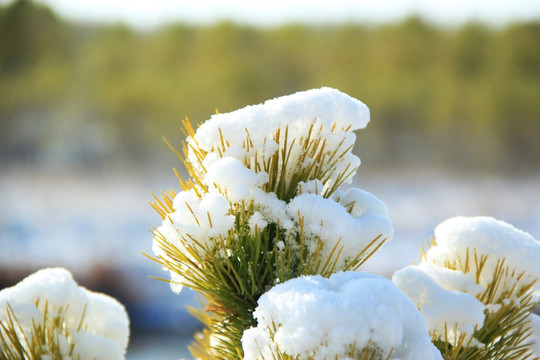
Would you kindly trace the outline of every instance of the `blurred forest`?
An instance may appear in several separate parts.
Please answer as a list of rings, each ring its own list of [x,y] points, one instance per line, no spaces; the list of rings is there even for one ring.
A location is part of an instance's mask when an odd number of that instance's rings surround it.
[[[0,164],[85,165],[130,163],[142,166],[159,161],[167,151],[161,140],[161,135],[178,144],[183,136],[179,130],[180,120],[187,116],[196,123],[207,120],[215,111],[226,112],[275,97],[320,86],[336,87],[370,106],[372,121],[367,129],[358,133],[357,152],[370,167],[431,166],[470,171],[507,173],[540,171],[540,23],[521,23],[498,29],[472,23],[456,28],[441,28],[415,17],[396,24],[371,27],[354,24],[314,26],[292,24],[275,28],[250,27],[227,22],[204,26],[173,24],[151,31],[141,32],[122,25],[92,25],[66,22],[45,7],[28,0],[19,0],[0,8]]]

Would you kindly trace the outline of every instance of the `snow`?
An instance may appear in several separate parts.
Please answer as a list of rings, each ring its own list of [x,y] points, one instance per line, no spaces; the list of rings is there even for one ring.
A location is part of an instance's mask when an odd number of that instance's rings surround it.
[[[491,217],[454,217],[443,222],[435,228],[435,239],[437,246],[432,247],[427,254],[427,260],[442,267],[446,261],[452,262],[461,259],[465,259],[468,248],[472,257],[475,251],[478,255],[487,255],[488,258],[479,282],[484,288],[491,280],[498,260],[504,259],[504,265],[509,267],[510,271],[516,271],[516,275],[525,272],[521,284],[526,284],[536,281],[534,288],[537,298],[540,298],[540,247],[540,242],[536,240],[529,234],[503,221],[497,220]],[[502,284],[498,291],[502,293],[514,285],[515,276]]]
[[[374,239],[381,235],[383,239],[392,237],[393,229],[391,222],[388,218],[388,214],[384,211],[385,205],[374,196],[358,189],[353,188],[346,193],[343,202],[354,204],[353,213],[349,213],[344,205],[331,199],[325,198],[319,195],[307,193],[298,195],[288,205],[288,211],[291,217],[299,214],[303,219],[304,231],[308,236],[307,240],[312,240],[311,244],[315,249],[318,238],[324,241],[322,252],[327,259],[335,246],[343,247],[342,253],[346,256],[341,256],[337,264],[340,269],[349,258],[361,253]],[[356,195],[360,193],[367,196],[348,197],[351,192]]]
[[[185,246],[190,246],[199,251],[203,251],[201,247],[195,245],[193,239],[197,240],[201,246],[209,245],[210,238],[226,235],[233,227],[235,218],[229,214],[229,203],[224,196],[216,192],[207,193],[200,197],[192,190],[178,193],[173,202],[174,212],[170,214],[163,220],[161,225],[155,229],[152,247],[155,256],[167,261],[174,261],[162,248],[160,242],[164,240],[181,251],[193,261],[196,261]],[[171,281],[170,286],[172,291],[179,294],[186,283],[184,277],[170,270]],[[183,267],[181,263],[176,262],[178,267]],[[166,271],[168,269],[163,265],[162,270]]]
[[[217,192],[210,192],[199,197],[193,190],[181,192],[177,194],[173,202],[174,212],[170,214],[163,221],[161,226],[157,228],[157,232],[168,240],[172,244],[181,249],[184,248],[180,239],[188,244],[192,244],[191,238],[195,238],[202,244],[208,243],[209,239],[213,237],[224,236],[233,227],[235,218],[229,214],[230,210],[230,205],[228,201],[224,196]],[[156,255],[161,256],[165,256],[163,252],[159,249],[159,245],[155,238],[153,248]]]
[[[205,239],[221,235],[225,235],[232,227],[234,223],[234,217],[228,214],[230,210],[229,203],[226,197],[216,192],[210,192],[203,195],[199,198],[193,190],[179,193],[175,198],[172,206],[176,211],[169,216],[182,237],[186,237],[188,234],[198,239]]]
[[[336,90],[324,88],[276,99],[228,114],[215,115],[198,130],[195,138],[207,152],[200,171],[208,191],[200,195],[193,191],[180,192],[174,200],[173,211],[157,230],[172,244],[181,248],[181,242],[194,238],[203,243],[217,236],[224,236],[232,228],[235,218],[229,213],[234,202],[253,201],[257,209],[247,222],[252,229],[262,228],[271,222],[279,222],[287,231],[298,231],[298,217],[303,217],[306,234],[312,239],[324,239],[326,255],[339,240],[345,254],[355,254],[378,235],[391,238],[393,230],[385,203],[366,191],[357,188],[339,189],[329,199],[321,195],[332,183],[315,179],[299,183],[296,196],[287,202],[277,198],[276,194],[264,192],[261,188],[269,180],[267,172],[252,170],[257,159],[267,159],[280,150],[286,126],[290,138],[302,142],[311,124],[315,124],[316,135],[325,140],[328,147],[345,151],[355,138],[352,131],[367,126],[369,112],[363,104]],[[394,281],[411,299],[426,318],[428,329],[441,335],[444,323],[456,325],[451,331],[470,334],[474,326],[482,326],[484,309],[494,309],[497,305],[490,304],[484,307],[474,298],[490,279],[498,257],[504,257],[507,265],[518,272],[525,271],[525,281],[536,281],[540,273],[539,244],[532,236],[506,223],[487,217],[468,218],[459,217],[447,220],[435,229],[437,245],[428,252],[429,263],[404,269],[394,275]],[[50,303],[61,303],[62,299],[75,299],[77,304],[88,303],[87,314],[92,314],[91,324],[81,333],[73,332],[77,350],[84,354],[93,350],[98,359],[114,353],[121,357],[128,340],[127,319],[117,305],[114,299],[88,292],[84,296],[66,291],[74,279],[60,271],[54,275],[27,283],[37,287],[32,294],[45,294],[51,297]],[[442,267],[445,262],[463,258],[467,248],[490,257],[483,277],[478,285],[470,275]],[[7,288],[0,293],[0,306],[8,299],[21,322],[27,325],[42,318],[42,310],[19,294],[33,292],[27,289],[19,293]],[[415,197],[412,209],[409,202],[401,215],[409,226],[433,214],[425,212],[432,199],[421,205]],[[312,284],[321,284],[322,302],[334,292],[343,297],[347,293],[334,275],[331,286],[317,277],[310,277]],[[391,307],[374,294],[374,298],[359,300],[363,305],[370,303],[374,314],[362,312],[359,316],[377,315],[383,319],[382,327],[390,327],[395,319],[386,320],[386,314],[374,304]],[[383,286],[367,285],[367,280],[377,282],[365,273],[364,295],[380,291],[389,301],[399,297]],[[245,337],[254,340],[246,347],[267,344],[268,332],[256,328]],[[350,166],[355,169],[361,162],[353,153],[346,153],[332,171]],[[311,293],[302,286],[299,290],[301,304],[318,304],[318,292]],[[531,315],[535,352],[540,351],[540,321],[536,315]],[[334,318],[314,311],[311,316],[306,315],[300,320],[307,324],[319,317],[330,324]],[[400,342],[399,323],[381,342]],[[180,275],[171,272],[173,292],[180,292],[183,279]],[[336,334],[330,340],[345,339],[347,335],[338,322],[334,322]],[[302,342],[292,342],[283,334],[282,342],[293,348]],[[247,133],[252,142],[251,151],[242,146]],[[299,159],[301,146],[294,146],[291,159]],[[70,317],[76,319],[71,311],[81,314],[80,306],[70,306]],[[219,149],[221,138],[225,139],[227,146],[220,155]],[[157,255],[166,256],[155,242],[154,251]],[[363,320],[362,325],[377,327],[374,322]],[[279,128],[281,136],[278,143],[273,138]],[[354,313],[352,309],[334,299],[336,303]],[[403,255],[400,251],[398,256],[393,255],[393,263]],[[421,340],[418,351],[426,350]],[[286,244],[278,242],[277,247],[282,250]],[[302,165],[308,166],[313,159],[309,158]],[[69,339],[61,339],[66,349]],[[282,301],[281,306],[296,306]],[[311,311],[309,306],[298,311]],[[344,309],[340,314],[348,320]],[[343,351],[334,348],[324,351]],[[26,257],[26,251],[17,251]],[[298,328],[300,334],[307,328]],[[352,181],[353,171],[347,180]],[[444,192],[449,193],[444,182]],[[283,325],[284,330],[294,330]],[[342,113],[341,106],[348,109]]]
[[[420,265],[405,267],[394,274],[393,281],[416,305],[426,319],[428,329],[437,337],[445,338],[445,326],[449,329],[450,335],[472,335],[474,329],[483,327],[485,312],[497,311],[503,302],[507,303],[516,300],[516,291],[509,297],[512,288],[527,285],[536,281],[533,288],[538,299],[539,294],[540,258],[540,243],[530,235],[505,222],[489,217],[454,217],[440,223],[435,229],[435,246],[430,247]],[[482,304],[476,297],[485,292],[492,281],[496,266],[503,260],[505,265],[511,270],[505,273],[497,287],[497,295],[491,303]],[[480,276],[476,270],[475,255],[488,257]],[[467,256],[471,263],[466,271],[464,263]],[[531,314],[533,327],[537,326],[535,317]],[[523,272],[524,276],[520,281],[517,276]]]
[[[264,185],[268,180],[268,174],[265,172],[256,172],[248,168],[239,160],[232,157],[224,157],[215,161],[210,164],[204,177],[204,181],[206,185],[227,191],[227,198],[231,201],[237,202],[250,197],[255,187]]]
[[[337,358],[349,358],[348,354],[353,344],[359,351],[370,344],[380,350],[384,359],[393,348],[392,359],[415,360],[442,359],[441,355],[431,342],[424,320],[412,302],[390,281],[380,276],[359,272],[341,272],[333,274],[329,279],[320,276],[309,276],[293,279],[276,286],[260,297],[254,315],[258,325],[245,331],[242,340],[245,360],[265,358],[272,359],[277,349],[295,358],[305,359],[316,354],[316,358],[324,359]],[[275,325],[275,332],[270,333]]]
[[[336,149],[345,153],[339,162],[326,164],[326,170],[338,174],[348,167],[353,170],[360,166],[360,159],[348,149],[354,145],[356,137],[353,131],[366,127],[369,121],[369,109],[365,104],[335,89],[325,87],[301,92],[269,100],[262,104],[250,106],[228,113],[214,115],[198,128],[193,139],[188,139],[189,148],[188,159],[201,176],[214,162],[222,158],[223,144],[227,148],[224,155],[234,157],[253,168],[256,162],[260,164],[285,145],[285,133],[289,140],[288,145],[292,146],[289,158],[289,164],[296,164],[303,151],[302,143],[306,141],[311,127],[313,125],[312,137],[319,137],[326,141],[325,148],[328,155]],[[195,146],[207,153],[203,162],[204,168],[200,166],[198,157],[191,147]],[[286,169],[288,180],[299,169]],[[248,136],[251,143],[249,151],[244,145]],[[308,156],[302,166],[308,166],[312,158]],[[354,171],[347,178],[347,182],[351,181]],[[335,181],[337,176],[333,176],[329,182]],[[292,140],[296,138],[296,143],[292,145]],[[279,129],[280,135],[274,138]]]
[[[101,360],[123,359],[127,348],[129,336],[129,319],[123,306],[113,298],[104,294],[92,292],[77,285],[70,272],[62,268],[46,268],[32,274],[14,286],[0,291],[0,322],[5,322],[7,318],[7,304],[12,308],[19,323],[28,338],[32,327],[32,321],[38,324],[42,323],[46,304],[48,313],[52,314],[64,309],[64,316],[71,339],[63,338],[65,358],[69,349],[68,342],[75,344],[73,354],[79,354],[81,360],[92,359]],[[83,326],[78,330],[83,314],[84,318]],[[39,305],[34,305],[39,298]]]
[[[263,191],[262,189],[256,188],[253,193],[252,199],[245,199],[249,201],[252,200],[258,209],[262,216],[262,219],[268,223],[279,223],[283,229],[290,230],[294,228],[294,221],[287,212],[287,203],[284,201],[279,199],[275,193],[268,193]]]
[[[475,282],[475,280],[470,273],[466,274],[460,271],[436,266],[430,263],[422,263],[416,267],[428,275],[441,287],[448,290],[465,292],[476,296],[482,292],[482,287]]]
[[[399,289],[409,297],[418,308],[426,321],[428,330],[437,338],[459,338],[460,334],[465,334],[468,340],[476,328],[481,328],[485,319],[484,311],[486,306],[474,296],[458,290],[449,290],[442,287],[439,283],[450,284],[450,288],[472,288],[477,291],[465,275],[446,273],[447,278],[441,276],[442,269],[437,269],[433,266],[421,266],[409,266],[396,272],[392,279]],[[433,274],[438,281],[432,279]]]
[[[297,193],[300,194],[308,193],[311,194],[317,194],[317,195],[321,194],[324,187],[324,184],[318,179],[314,179],[307,182],[300,181],[298,184],[297,189]]]
[[[266,136],[274,134],[276,129],[283,128],[288,125],[293,136],[297,133],[304,134],[314,119],[318,120],[326,126],[331,126],[336,123],[337,128],[346,128],[350,126],[352,131],[365,128],[369,121],[369,109],[365,104],[336,89],[325,87],[324,88],[298,92],[294,94],[268,100],[263,104],[249,106],[229,113],[212,115],[211,120],[200,126],[195,138],[202,148],[209,150],[218,144],[220,130],[233,147],[237,146],[241,147],[246,128],[250,133],[255,145],[263,144]],[[257,130],[253,134],[250,130]]]
[[[255,211],[248,221],[250,228],[255,229],[253,230],[258,229],[260,230],[265,228],[268,224],[268,222],[264,220],[264,219],[261,213],[257,211]]]

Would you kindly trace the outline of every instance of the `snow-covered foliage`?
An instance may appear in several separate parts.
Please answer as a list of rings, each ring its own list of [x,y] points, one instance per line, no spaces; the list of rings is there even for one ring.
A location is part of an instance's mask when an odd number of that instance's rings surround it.
[[[200,293],[206,308],[191,310],[205,326],[190,350],[196,359],[297,360],[479,360],[540,359],[540,317],[531,311],[540,304],[540,241],[504,222],[486,217],[455,217],[440,224],[419,265],[409,266],[396,272],[392,280],[359,271],[360,266],[394,234],[385,203],[362,189],[342,186],[351,183],[361,161],[352,151],[356,131],[369,123],[369,110],[365,104],[335,89],[321,88],[285,96],[229,113],[214,115],[195,131],[187,118],[183,124],[187,138],[180,156],[191,178],[186,181],[179,176],[181,192],[165,191],[152,205],[163,221],[154,231],[153,252],[156,260],[171,277],[171,289],[178,294],[185,285]],[[48,267],[33,274],[14,286],[0,291],[0,360],[123,360],[129,339],[129,319],[123,306],[113,298],[79,287],[68,270]]]
[[[417,305],[425,319],[429,330],[435,338],[444,338],[445,334],[450,338],[460,337],[462,333],[471,337],[475,329],[480,328],[484,322],[484,314],[485,306],[475,296],[463,291],[473,288],[473,293],[477,291],[474,280],[457,271],[436,267],[430,264],[423,264],[419,266],[410,266],[396,272],[393,277],[393,282]]]
[[[365,104],[335,89],[320,88],[281,97],[229,113],[214,115],[195,130],[187,119],[183,125],[188,138],[183,147],[183,154],[178,153],[191,177],[186,181],[179,176],[182,191],[162,193],[162,199],[153,204],[162,219],[161,225],[155,229],[153,248],[156,259],[171,275],[171,289],[178,293],[184,285],[195,289],[207,300],[210,313],[198,313],[209,327],[198,339],[199,345],[193,355],[202,358],[237,358],[244,330],[253,325],[252,313],[260,296],[273,286],[304,275],[329,275],[339,271],[356,270],[386,241],[391,240],[393,229],[386,205],[372,194],[354,187],[344,188],[344,184],[350,183],[361,161],[352,151],[356,138],[354,131],[365,127],[369,121],[369,110]]]
[[[330,88],[322,88],[297,93],[269,100],[262,104],[250,106],[228,113],[214,115],[199,127],[194,137],[188,140],[188,145],[196,144],[197,152],[194,147],[189,147],[188,159],[201,178],[211,168],[213,163],[224,157],[231,157],[239,160],[251,169],[264,169],[267,161],[275,154],[285,149],[288,150],[288,164],[307,169],[317,160],[318,151],[322,151],[326,161],[322,166],[322,173],[328,173],[323,182],[328,188],[338,181],[339,174],[346,173],[346,178],[340,181],[350,182],[361,160],[350,151],[355,142],[356,137],[353,131],[365,128],[369,121],[369,109],[365,104],[337,90]],[[285,171],[285,184],[293,182],[293,177],[301,170],[293,166],[289,166],[285,168],[277,167],[278,172]],[[313,139],[321,140],[315,148],[307,149]],[[200,151],[205,153],[204,159],[200,158]]]
[[[391,353],[391,359],[414,360],[429,360],[442,359],[441,355],[431,342],[424,320],[412,302],[390,281],[382,277],[360,272],[342,272],[333,274],[329,279],[319,276],[310,276],[293,279],[274,287],[260,298],[254,316],[257,320],[258,325],[245,331],[242,342],[245,360],[264,359],[279,359],[281,354],[285,354],[295,359],[337,359],[356,358],[365,350],[375,352],[374,359],[387,359]]]
[[[106,360],[123,359],[126,352],[129,336],[129,319],[123,306],[113,298],[101,293],[92,292],[77,285],[70,272],[62,268],[47,268],[30,275],[14,286],[0,291],[0,349],[7,358],[19,359],[8,354],[20,353],[15,349],[15,344],[22,344],[23,354],[36,354],[40,357],[23,356],[21,359],[39,358],[44,360],[53,359]],[[7,341],[14,334],[8,330],[15,330],[17,341]]]
[[[533,347],[537,347],[538,327],[537,316],[530,313],[540,299],[540,243],[530,235],[504,222],[488,217],[455,217],[445,221],[436,227],[433,243],[423,255],[420,265],[407,267],[396,272],[392,280],[417,306],[426,320],[430,332],[436,340],[445,342],[452,338],[454,349],[457,342],[462,347],[475,347],[479,349],[472,359],[495,358],[493,354],[506,354],[504,358],[526,354],[530,351],[539,351],[524,345],[529,341],[528,336],[533,335]],[[501,349],[490,352],[495,343]]]
[[[286,233],[285,238],[300,237],[307,250],[313,252],[320,251],[322,258],[336,256],[335,269],[342,269],[377,239],[381,243],[392,238],[393,230],[385,204],[370,193],[354,188],[343,190],[340,185],[351,182],[361,160],[351,152],[356,137],[353,131],[365,127],[369,121],[369,110],[365,104],[335,89],[321,88],[281,97],[229,113],[214,115],[189,136],[184,149],[186,165],[192,177],[183,187],[183,191],[169,198],[169,205],[162,215],[162,225],[156,229],[153,250],[155,255],[164,259],[170,258],[165,249],[169,244],[182,251],[193,261],[193,247],[200,253],[215,246],[215,238],[225,238],[233,231],[238,219],[234,211],[240,207],[250,208],[248,225],[255,231],[261,231],[269,224],[276,224]],[[174,269],[171,273],[173,291],[179,292],[184,284],[190,284]],[[281,240],[280,248],[286,244]]]
[[[525,359],[540,347],[540,321],[531,312],[540,297],[540,244],[529,235],[505,223],[489,218],[453,218],[438,226],[428,252],[423,253],[421,265],[407,267],[395,273],[392,281],[356,271],[394,233],[386,205],[372,194],[358,188],[342,186],[351,182],[361,160],[352,153],[356,130],[364,128],[370,120],[367,105],[335,89],[321,88],[281,97],[229,113],[214,115],[195,130],[187,119],[183,124],[187,139],[179,155],[191,177],[186,181],[179,176],[182,191],[163,192],[153,205],[163,221],[155,230],[153,249],[157,261],[171,274],[171,289],[177,293],[186,285],[200,293],[207,302],[206,309],[195,313],[207,325],[191,350],[194,357],[202,359],[314,359],[488,360]]]
[[[443,222],[437,226],[434,233],[436,245],[430,248],[426,255],[426,261],[444,267],[454,264],[463,263],[467,257],[481,256],[485,257],[485,263],[477,281],[485,289],[493,279],[493,275],[504,259],[503,267],[508,267],[513,276],[509,276],[499,285],[498,294],[508,292],[514,287],[518,277],[521,284],[536,282],[533,287],[536,299],[540,300],[540,242],[533,238],[530,234],[518,229],[507,223],[490,217],[454,217]],[[476,273],[472,268],[471,270],[472,277]]]

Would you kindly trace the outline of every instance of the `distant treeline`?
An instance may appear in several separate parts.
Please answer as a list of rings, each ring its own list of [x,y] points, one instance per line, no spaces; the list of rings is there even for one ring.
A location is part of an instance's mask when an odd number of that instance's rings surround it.
[[[418,18],[411,18],[398,24],[371,27],[354,24],[327,26],[291,25],[267,29],[224,23],[208,26],[171,25],[149,32],[139,32],[122,25],[99,26],[69,23],[60,19],[46,7],[27,0],[19,0],[0,8],[0,161],[90,161],[120,159],[133,160],[141,164],[162,151],[161,134],[176,142],[180,141],[179,121],[186,116],[197,123],[206,120],[216,110],[226,112],[278,96],[321,86],[335,87],[365,102],[371,108],[372,124],[358,134],[358,154],[370,165],[392,166],[412,163],[494,171],[540,170],[540,23],[523,23],[496,30],[474,22],[454,30],[436,27]]]

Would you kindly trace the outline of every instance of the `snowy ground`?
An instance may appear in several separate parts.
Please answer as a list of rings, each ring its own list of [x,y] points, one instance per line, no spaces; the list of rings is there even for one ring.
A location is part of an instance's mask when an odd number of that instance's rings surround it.
[[[183,302],[194,302],[190,294],[178,296],[171,293],[166,284],[148,279],[149,275],[167,277],[156,265],[143,256],[141,252],[151,253],[151,236],[147,229],[161,221],[147,203],[152,199],[148,190],[179,189],[172,171],[153,172],[147,169],[126,170],[118,169],[72,172],[19,167],[4,169],[0,172],[0,271],[5,272],[14,269],[34,269],[46,266],[65,266],[77,277],[103,276],[96,268],[106,269],[122,276],[122,284],[133,292],[130,297],[138,298],[131,311],[139,317],[133,325],[150,328],[181,329],[188,333],[196,326],[183,311]],[[388,276],[398,269],[418,260],[419,243],[424,243],[432,234],[434,227],[446,218],[458,215],[487,215],[506,221],[540,239],[540,177],[512,178],[450,174],[423,171],[411,172],[396,171],[365,175],[361,168],[354,185],[369,191],[387,203],[395,229],[394,239],[383,247],[365,266],[365,270]],[[147,351],[140,346],[136,352],[140,354]],[[138,359],[141,355],[135,354],[129,359]]]

